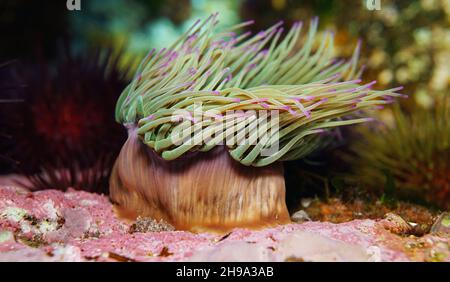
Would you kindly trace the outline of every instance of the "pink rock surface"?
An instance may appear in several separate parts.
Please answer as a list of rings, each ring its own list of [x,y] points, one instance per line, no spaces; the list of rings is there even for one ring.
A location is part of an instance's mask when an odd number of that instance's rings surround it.
[[[335,224],[324,222],[308,222],[301,224],[290,224],[256,231],[244,229],[236,229],[227,235],[220,235],[205,233],[197,234],[181,231],[173,231],[138,233],[129,233],[131,224],[120,220],[115,216],[112,205],[106,196],[71,190],[65,193],[53,190],[31,192],[18,188],[9,186],[0,188],[0,261],[435,261],[450,261],[449,238],[427,235],[419,238],[398,236],[385,229],[382,221],[358,220],[340,224]]]

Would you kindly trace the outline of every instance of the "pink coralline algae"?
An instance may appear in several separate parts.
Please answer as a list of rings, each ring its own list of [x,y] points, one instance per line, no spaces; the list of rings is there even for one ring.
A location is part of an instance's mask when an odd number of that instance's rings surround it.
[[[85,192],[70,190],[63,192],[52,190],[33,192],[14,187],[0,187],[0,261],[376,261],[450,261],[450,239],[429,234],[422,237],[404,236],[397,235],[385,228],[386,224],[383,220],[359,220],[338,224],[323,222],[307,222],[300,224],[289,224],[260,230],[236,229],[225,235],[206,233],[197,234],[183,231],[138,232],[132,228],[136,223],[123,221],[117,218],[113,210],[113,206],[106,196]]]

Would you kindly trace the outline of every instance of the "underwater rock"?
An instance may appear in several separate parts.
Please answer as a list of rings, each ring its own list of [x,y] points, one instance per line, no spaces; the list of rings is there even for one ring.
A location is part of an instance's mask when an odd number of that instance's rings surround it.
[[[1,232],[0,233],[0,244],[2,243],[9,242],[13,242],[14,240],[14,234],[10,231],[3,231]]]
[[[238,228],[224,235],[208,233],[194,233],[183,231],[138,232],[130,233],[130,229],[139,227],[151,226],[149,219],[141,219],[136,222],[126,222],[119,220],[114,212],[113,205],[106,196],[70,189],[66,192],[51,190],[29,192],[11,187],[0,187],[0,261],[450,261],[450,237],[427,234],[421,237],[407,236],[400,236],[385,229],[387,220],[378,221],[365,219],[336,224],[328,222],[307,221],[300,224],[294,223],[257,230]]]
[[[226,244],[221,245],[217,247],[213,247],[207,248],[198,252],[190,258],[190,261],[205,261],[227,262],[231,261],[236,262],[257,262],[274,261],[274,253],[271,249],[261,245],[255,245],[255,243],[249,242],[238,241],[234,241]]]
[[[449,212],[445,212],[439,216],[431,228],[430,232],[433,234],[441,235],[442,236],[446,236],[450,237],[450,214]]]
[[[86,210],[79,208],[75,208],[73,209],[66,209],[62,210],[62,221],[64,221],[63,226],[56,231],[51,232],[46,236],[49,241],[57,241],[64,242],[70,239],[83,237],[84,234],[89,231],[91,224],[91,219],[90,215]]]
[[[364,247],[330,239],[324,236],[323,236],[308,232],[297,232],[287,236],[279,243],[279,258],[285,260],[293,260],[291,259],[306,261],[364,261],[377,260],[375,259],[371,259],[370,253],[368,253]]]
[[[66,262],[81,261],[82,259],[80,249],[76,247],[72,246],[55,246],[55,247],[47,251],[40,249],[29,247],[20,247],[16,249],[6,252],[2,252],[0,256],[0,262],[16,261],[27,262],[33,262],[37,261],[44,262]]]

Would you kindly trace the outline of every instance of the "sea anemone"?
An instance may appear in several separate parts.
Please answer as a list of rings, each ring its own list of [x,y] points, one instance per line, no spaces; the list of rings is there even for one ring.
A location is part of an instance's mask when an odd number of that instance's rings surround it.
[[[10,136],[8,144],[4,144],[14,162],[10,164],[14,171],[27,176],[27,181],[21,181],[21,184],[33,190],[48,189],[56,189],[65,190],[69,187],[97,192],[108,192],[108,179],[114,161],[125,138],[122,128],[109,118],[114,112],[115,103],[126,83],[125,72],[118,71],[117,64],[118,57],[108,50],[91,52],[75,55],[67,46],[63,48],[64,54],[58,58],[55,64],[43,60],[35,64],[29,63],[17,63],[14,67],[14,77],[24,86],[19,88],[16,95],[24,102],[9,106],[5,110],[9,123],[14,124],[4,130]]]
[[[372,128],[360,128],[361,138],[356,139],[350,146],[353,153],[349,159],[356,179],[365,190],[377,196],[384,196],[426,204],[445,209],[450,208],[450,99],[446,97],[439,101],[431,110],[419,109],[408,114],[397,107],[393,109],[393,124]]]
[[[117,159],[110,181],[110,195],[123,215],[135,216],[139,215],[167,221],[178,229],[222,231],[239,226],[257,227],[290,222],[286,204],[282,161],[302,158],[319,147],[327,131],[340,126],[365,122],[371,119],[355,115],[362,110],[392,102],[393,97],[401,96],[396,89],[377,91],[370,89],[374,82],[362,84],[359,78],[363,69],[356,68],[360,45],[356,47],[354,55],[348,60],[333,58],[333,33],[326,33],[315,49],[318,18],[312,20],[305,40],[301,41],[302,22],[294,23],[289,32],[282,39],[283,27],[281,22],[252,36],[248,33],[237,34],[236,31],[252,23],[246,22],[216,33],[217,13],[205,20],[197,22],[169,48],[158,51],[152,50],[142,61],[133,80],[122,93],[116,105],[116,121],[128,127],[128,138]],[[210,136],[218,127],[222,129],[208,143],[198,136]],[[256,142],[238,142],[257,136]],[[177,139],[182,131],[189,133]],[[261,116],[267,117],[270,121],[265,123]],[[229,119],[234,119],[234,123],[225,123]]]

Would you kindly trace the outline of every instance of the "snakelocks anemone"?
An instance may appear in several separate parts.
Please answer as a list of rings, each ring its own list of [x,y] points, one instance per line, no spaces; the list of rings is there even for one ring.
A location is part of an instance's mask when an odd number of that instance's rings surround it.
[[[377,91],[370,89],[375,82],[361,84],[362,69],[357,67],[360,44],[356,46],[353,56],[346,61],[333,58],[333,33],[327,33],[317,41],[318,18],[311,21],[306,37],[301,36],[302,22],[295,23],[283,38],[282,22],[254,35],[237,32],[252,22],[245,22],[220,32],[216,31],[217,13],[205,20],[197,22],[170,47],[159,51],[152,50],[142,61],[133,80],[123,92],[116,105],[116,121],[128,127],[128,137],[114,166],[110,181],[110,197],[118,206],[118,212],[125,216],[141,215],[165,220],[179,229],[196,231],[207,230],[220,232],[236,227],[259,227],[290,222],[285,200],[285,189],[282,161],[302,158],[320,146],[324,133],[340,126],[365,122],[371,119],[355,115],[367,109],[392,102],[393,98],[403,95],[395,92],[401,88]]]
[[[413,201],[419,203],[431,205],[447,211],[450,207],[450,96],[445,96],[441,99],[436,99],[437,103],[432,109],[417,109],[413,112],[408,114],[396,106],[393,110],[393,124],[371,128],[360,128],[361,138],[355,139],[351,144],[352,156],[347,158],[352,166],[353,178],[359,182],[367,194],[386,195],[399,199]]]

